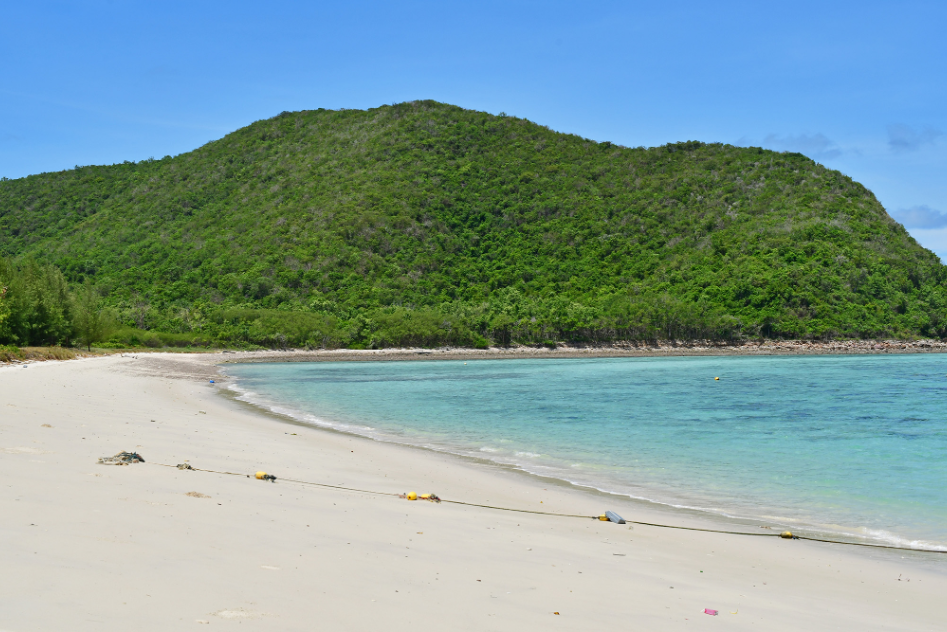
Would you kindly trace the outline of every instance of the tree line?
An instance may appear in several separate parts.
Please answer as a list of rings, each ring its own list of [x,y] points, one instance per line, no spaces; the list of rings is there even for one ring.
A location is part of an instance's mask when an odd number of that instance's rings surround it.
[[[369,308],[338,303],[322,293],[269,308],[260,303],[225,304],[203,301],[185,304],[152,304],[145,300],[130,302],[112,299],[88,280],[71,284],[56,266],[29,260],[0,260],[0,345],[108,347],[372,348],[453,346],[482,348],[493,345],[555,345],[561,343],[651,342],[661,340],[703,340],[726,342],[778,337],[829,338],[914,337],[917,332],[899,328],[897,319],[860,328],[849,323],[872,324],[867,314],[820,308],[822,320],[787,308],[764,313],[734,314],[703,295],[695,300],[658,292],[608,294],[582,303],[563,296],[534,297],[513,288],[501,288],[484,301],[446,302],[434,307],[389,306]],[[917,323],[930,335],[943,338],[947,323],[920,313],[925,321]]]
[[[101,298],[90,282],[71,287],[59,269],[52,265],[39,263],[31,260],[16,262],[0,259],[0,344],[22,346],[78,345],[90,348],[93,343],[106,340],[115,329],[117,324],[113,311],[103,306]]]

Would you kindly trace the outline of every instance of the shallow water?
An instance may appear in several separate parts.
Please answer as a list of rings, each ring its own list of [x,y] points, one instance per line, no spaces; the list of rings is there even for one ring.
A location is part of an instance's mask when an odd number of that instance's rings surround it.
[[[881,541],[947,548],[947,355],[732,357],[597,359],[244,364],[227,366],[241,398],[304,421],[383,439],[435,448],[511,464],[533,473],[664,504]]]

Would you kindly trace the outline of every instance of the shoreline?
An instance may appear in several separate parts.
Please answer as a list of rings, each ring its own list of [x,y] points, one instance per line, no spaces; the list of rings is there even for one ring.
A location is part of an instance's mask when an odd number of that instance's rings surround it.
[[[271,409],[262,404],[243,399],[241,395],[229,389],[218,389],[218,395],[252,411],[256,414],[275,419],[280,423],[329,433],[341,436],[428,454],[460,460],[477,468],[485,468],[527,480],[532,484],[540,483],[595,496],[604,501],[617,499],[646,507],[653,511],[673,515],[679,513],[688,518],[721,527],[725,526],[756,527],[757,520],[718,513],[704,509],[680,506],[618,492],[611,491],[527,470],[521,465],[494,460],[487,457],[453,451],[449,449],[395,440],[394,438],[373,436],[328,425],[315,424],[298,419],[289,414]],[[925,553],[914,548],[910,553]]]
[[[239,378],[227,373],[225,364],[217,363],[220,373],[218,394],[259,413],[291,425],[312,428],[380,443],[449,456],[482,467],[498,468],[509,473],[597,496],[604,500],[619,498],[652,511],[662,512],[669,518],[695,519],[722,528],[769,529],[777,531],[790,530],[794,533],[837,542],[877,547],[880,551],[888,546],[893,554],[947,552],[947,544],[915,538],[882,529],[875,530],[843,524],[817,523],[795,518],[783,510],[777,513],[788,517],[776,518],[762,513],[741,515],[737,509],[716,508],[695,504],[696,499],[662,498],[662,492],[655,488],[639,487],[640,494],[604,487],[602,480],[582,482],[566,478],[566,472],[546,473],[532,469],[529,464],[514,460],[494,458],[474,452],[473,448],[427,441],[418,443],[363,424],[335,423],[298,409],[287,403],[262,399],[245,389],[236,388]],[[280,362],[286,360],[267,357],[250,362],[238,361],[233,364],[250,364],[262,362]],[[508,356],[504,359],[535,359],[535,356]],[[445,355],[426,360],[446,360],[457,359]]]
[[[458,359],[463,360],[531,358],[585,358],[723,356],[863,355],[935,353],[947,353],[947,341],[930,339],[914,340],[885,339],[880,340],[807,341],[803,340],[767,340],[733,344],[710,341],[678,341],[560,344],[554,346],[528,345],[493,346],[483,349],[460,347],[398,347],[378,349],[307,349],[303,348],[240,350],[209,348],[181,349],[169,348],[113,349],[96,349],[91,353],[69,349],[66,357],[40,353],[47,348],[24,348],[26,359],[0,359],[0,366],[35,364],[39,362],[54,362],[112,355],[220,355],[219,364],[238,362],[297,361],[302,362],[440,360]]]
[[[827,342],[795,341],[770,341],[746,343],[738,345],[713,343],[709,341],[677,342],[562,345],[547,347],[521,345],[480,349],[443,347],[439,348],[397,348],[370,350],[336,349],[307,350],[303,349],[240,351],[223,350],[218,353],[228,356],[222,363],[239,362],[290,361],[310,362],[331,361],[368,361],[509,359],[520,358],[583,358],[705,356],[771,356],[947,353],[947,342],[936,340],[903,341],[897,340],[860,340]]]
[[[947,586],[944,564],[937,560],[807,542],[670,530],[403,500],[390,496],[297,485],[288,478],[396,494],[413,490],[476,503],[592,516],[608,509],[642,522],[661,522],[669,513],[587,490],[575,489],[454,456],[285,422],[224,397],[208,383],[227,354],[142,354],[0,369],[0,468],[6,484],[0,496],[0,529],[7,537],[4,578],[0,579],[0,628],[6,629],[159,630],[212,625],[254,630],[306,630],[317,620],[324,628],[367,629],[384,620],[390,630],[445,628],[510,630],[543,626],[553,629],[636,624],[647,629],[683,630],[715,622],[702,609],[715,608],[735,630],[938,629],[942,621],[937,598]],[[275,485],[245,477],[176,470],[173,465],[187,460],[196,468],[242,473],[265,469],[279,476]],[[123,467],[95,465],[97,457],[137,450],[147,462]],[[695,516],[682,520],[684,526],[705,527],[717,523]]]

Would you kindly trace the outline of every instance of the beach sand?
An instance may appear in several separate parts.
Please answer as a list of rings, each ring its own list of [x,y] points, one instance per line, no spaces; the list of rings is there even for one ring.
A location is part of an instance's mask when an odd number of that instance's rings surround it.
[[[594,493],[463,458],[288,423],[220,395],[214,363],[235,356],[154,354],[135,357],[118,356],[0,368],[0,627],[1,631],[238,629],[243,630],[567,630],[615,628],[638,630],[944,630],[947,620],[940,600],[947,590],[947,555],[904,554],[768,537],[743,537],[510,512],[301,485],[282,479],[296,479],[391,493],[418,491],[467,502],[593,516],[609,508],[630,519],[720,528],[725,523]],[[247,474],[263,470],[279,476],[277,482],[166,467],[189,461],[194,467]],[[139,452],[148,462],[125,466],[98,465],[97,459],[123,450]]]

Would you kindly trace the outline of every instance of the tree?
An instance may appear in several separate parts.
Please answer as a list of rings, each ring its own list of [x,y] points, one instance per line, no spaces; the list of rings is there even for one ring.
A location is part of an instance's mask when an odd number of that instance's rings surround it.
[[[2,330],[4,322],[6,321],[9,316],[10,311],[7,302],[5,301],[6,295],[8,291],[8,287],[4,285],[0,285],[0,330]]]
[[[0,344],[33,345],[48,345],[68,342],[71,331],[71,302],[66,280],[55,266],[28,260],[15,263],[7,260],[0,260],[0,286],[5,286],[7,290],[0,300]]]
[[[102,308],[99,296],[88,279],[75,296],[74,315],[73,323],[76,337],[80,344],[91,350],[91,344],[105,340],[114,328],[114,318],[109,310]]]

